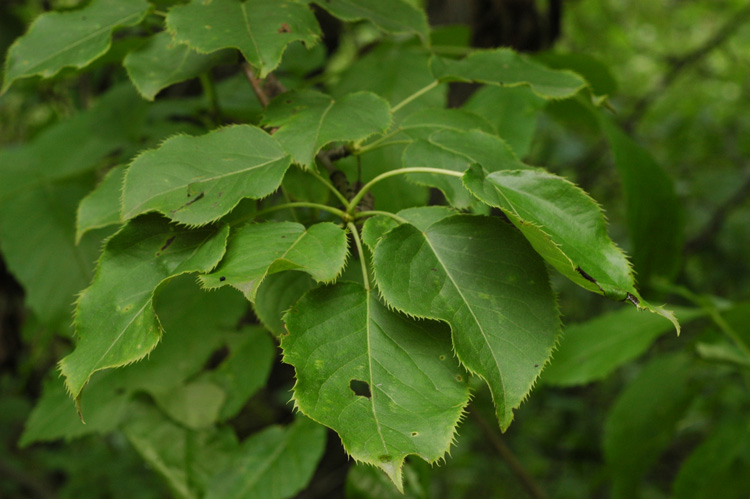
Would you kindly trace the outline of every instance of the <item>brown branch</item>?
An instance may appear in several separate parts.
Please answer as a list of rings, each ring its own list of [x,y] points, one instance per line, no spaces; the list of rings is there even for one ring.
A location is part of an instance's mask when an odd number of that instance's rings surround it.
[[[530,497],[537,499],[545,499],[546,495],[536,483],[533,478],[526,470],[511,450],[505,443],[501,435],[474,409],[470,411],[470,415],[475,421],[485,436],[497,451],[500,456],[505,462],[516,477],[526,490]]]
[[[672,66],[662,78],[657,87],[637,101],[624,125],[626,130],[632,130],[633,126],[641,119],[648,109],[678,77],[684,70],[697,63],[712,51],[723,44],[746,22],[750,19],[750,3],[733,15],[701,46],[679,57],[670,58]]]
[[[245,76],[249,82],[258,100],[265,109],[270,101],[264,90],[260,79],[256,77],[251,66],[247,62],[243,62],[242,66]]]

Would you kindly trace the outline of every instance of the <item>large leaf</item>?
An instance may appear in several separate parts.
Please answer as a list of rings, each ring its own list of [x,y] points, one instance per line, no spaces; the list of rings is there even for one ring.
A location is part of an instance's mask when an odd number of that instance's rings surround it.
[[[219,51],[209,54],[199,54],[186,45],[175,43],[167,32],[161,32],[149,38],[145,44],[128,54],[122,62],[131,80],[142,96],[148,100],[153,100],[158,92],[169,85],[193,78],[222,62],[230,62],[236,58],[235,53],[228,51]]]
[[[670,443],[678,422],[691,401],[692,389],[689,381],[691,366],[688,358],[680,354],[661,357],[649,363],[620,395],[608,415],[605,425],[603,443],[605,456],[613,478],[612,498],[628,498],[637,497],[643,477]]]
[[[337,226],[328,222],[316,224],[307,229],[302,225],[292,222],[266,222],[247,225],[237,230],[233,235],[224,258],[220,264],[212,273],[199,277],[205,287],[210,289],[227,285],[231,285],[241,291],[249,301],[254,301],[258,287],[267,275],[286,270],[301,270],[308,273],[319,282],[333,281],[342,272],[348,253],[346,233]]]
[[[377,245],[374,256],[375,277],[383,296],[388,304],[411,315],[445,321],[451,325],[454,348],[462,364],[485,379],[489,386],[496,406],[497,419],[504,430],[513,420],[513,409],[517,408],[528,394],[551,353],[560,326],[557,309],[544,264],[520,234],[497,218],[456,215],[441,220],[422,230],[410,224],[404,224],[388,232]]]
[[[466,172],[472,164],[479,163],[489,171],[513,168],[527,168],[515,156],[509,147],[498,137],[479,130],[465,131],[443,130],[432,133],[427,139],[417,140],[405,148],[402,161],[404,167],[424,167],[437,168],[462,173]],[[475,200],[474,196],[466,189],[460,178],[438,174],[426,173],[408,174],[409,179],[418,183],[440,189],[453,206],[460,209],[468,208]]]
[[[133,220],[108,241],[98,265],[96,276],[91,286],[82,293],[77,303],[76,326],[78,341],[75,351],[60,361],[61,372],[66,378],[66,386],[73,397],[77,398],[85,384],[94,372],[108,368],[122,366],[143,359],[161,339],[162,329],[154,310],[152,298],[158,286],[171,277],[185,273],[210,271],[220,260],[224,253],[228,234],[228,227],[190,231],[176,228],[160,216],[151,215]]]
[[[584,384],[603,379],[613,371],[644,353],[657,338],[672,329],[672,324],[663,318],[652,314],[645,314],[635,308],[625,308],[595,318],[586,322],[569,326],[563,329],[563,336],[554,354],[552,362],[546,368],[541,378],[544,383],[562,386],[572,386]],[[677,309],[675,314],[683,324],[703,315],[702,311],[695,309]]]
[[[171,8],[166,19],[167,27],[177,42],[186,43],[199,52],[209,53],[226,48],[236,48],[240,50],[247,61],[258,70],[259,76],[263,78],[278,66],[287,45],[294,41],[301,40],[308,46],[316,44],[320,36],[320,28],[313,14],[307,5],[290,0],[248,0],[244,2],[233,0],[214,0],[207,2],[200,0],[194,0],[188,4]]]
[[[17,39],[8,51],[2,92],[6,91],[13,81],[35,75],[40,75],[47,78],[53,76],[65,67],[83,68],[108,51],[110,46],[112,31],[118,27],[137,25],[144,17],[152,5],[144,0],[94,0],[81,10],[65,12],[51,12],[40,15],[32,24],[25,35]]]
[[[82,199],[78,206],[76,217],[76,244],[80,241],[82,236],[87,232],[94,229],[116,224],[120,222],[120,203],[121,193],[125,172],[125,166],[117,166],[110,170],[95,189]]]
[[[273,426],[247,439],[222,471],[216,474],[207,487],[206,498],[249,498],[282,499],[292,497],[307,486],[325,449],[326,432],[323,427],[303,417],[298,417],[293,424],[285,428]]]
[[[280,128],[273,135],[296,162],[304,166],[310,166],[316,153],[324,146],[335,141],[352,141],[366,138],[374,133],[383,132],[390,126],[391,120],[389,105],[385,100],[370,92],[352,93],[338,100],[322,93],[310,90],[287,92],[279,96],[270,104],[265,113],[263,123],[268,126]]]
[[[294,400],[298,408],[309,417],[337,431],[348,453],[357,460],[377,466],[384,470],[398,487],[402,486],[402,465],[406,454],[416,454],[430,462],[440,459],[448,449],[469,394],[466,382],[452,354],[447,329],[435,323],[416,322],[390,310],[361,285],[347,282],[316,289],[305,295],[285,316],[289,333],[281,337],[284,361],[294,366],[297,380],[294,389]]]
[[[397,215],[421,230],[426,230],[429,226],[438,221],[456,214],[455,211],[445,206],[427,206],[404,209],[398,212]],[[362,241],[373,251],[384,234],[400,224],[397,220],[391,217],[382,215],[378,215],[368,219],[363,226],[362,231]]]
[[[386,32],[395,33],[413,33],[419,35],[422,40],[426,42],[429,38],[429,27],[425,13],[404,0],[316,0],[315,3],[328,11],[333,15],[345,21],[368,20]]]
[[[627,205],[627,218],[629,233],[633,243],[633,265],[641,281],[647,286],[652,278],[673,279],[680,268],[683,239],[683,225],[681,203],[676,193],[673,181],[665,171],[654,159],[649,152],[627,135],[607,118],[600,116],[600,122],[612,149],[616,167],[622,181]]]
[[[439,81],[454,81],[473,82],[512,87],[523,85],[527,85],[539,96],[548,99],[562,99],[571,97],[588,84],[581,77],[569,71],[552,70],[532,61],[510,49],[500,47],[500,49],[477,51],[460,60],[453,60],[435,56],[431,62],[432,72]]]
[[[564,178],[539,170],[532,169],[487,173],[482,167],[474,166],[463,177],[464,183],[471,192],[487,204],[501,209],[544,259],[572,281],[586,289],[617,300],[630,300],[639,308],[644,308],[664,316],[672,321],[679,334],[679,324],[671,312],[657,307],[652,307],[640,298],[636,289],[630,265],[622,251],[614,244],[607,234],[604,216],[598,204],[582,190]]]
[[[270,194],[278,188],[290,163],[290,159],[275,140],[261,129],[248,125],[238,125],[218,129],[200,137],[178,136],[168,139],[159,148],[144,152],[132,163],[127,173],[123,191],[122,215],[125,220],[145,212],[158,211],[178,222],[193,225],[202,225],[217,219],[226,214],[243,198],[261,198]]]

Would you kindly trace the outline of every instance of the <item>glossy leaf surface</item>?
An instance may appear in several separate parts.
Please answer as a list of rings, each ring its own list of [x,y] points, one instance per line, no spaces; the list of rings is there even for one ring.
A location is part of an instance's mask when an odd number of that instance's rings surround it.
[[[444,321],[451,325],[454,349],[461,363],[488,383],[496,406],[496,414],[501,427],[506,430],[513,418],[513,411],[524,400],[549,357],[559,330],[558,312],[543,262],[516,231],[496,218],[456,215],[441,220],[422,230],[410,224],[404,224],[388,232],[377,245],[374,256],[374,269],[378,285],[387,304],[410,315]]]
[[[460,60],[454,60],[438,57],[433,58],[431,65],[434,76],[441,81],[458,81],[484,83],[511,87],[523,85],[528,85],[538,96],[549,99],[562,99],[571,97],[587,85],[581,77],[569,71],[551,70],[507,48],[491,50],[477,51]]]
[[[384,470],[400,489],[402,484],[402,463],[407,454],[416,454],[430,462],[441,459],[450,446],[458,420],[468,399],[468,387],[452,354],[447,328],[429,322],[416,322],[388,309],[371,293],[358,284],[348,282],[316,289],[306,294],[289,312],[285,318],[289,334],[282,336],[284,361],[294,366],[297,380],[294,389],[294,400],[298,408],[309,417],[333,429],[339,434],[348,453],[357,460],[379,467]]]
[[[153,100],[158,92],[170,85],[193,78],[222,62],[231,62],[235,57],[231,51],[219,51],[208,54],[203,54],[196,52],[186,45],[174,42],[168,32],[161,32],[149,38],[145,44],[126,56],[123,63],[131,80],[142,96],[148,100]]]
[[[308,90],[301,90],[280,95],[270,104],[264,116],[263,124],[279,128],[273,135],[297,163],[306,167],[312,164],[315,154],[324,146],[335,141],[352,141],[366,138],[372,134],[385,131],[391,123],[390,109],[386,101],[374,94],[367,92],[352,93],[338,100],[316,91]]]
[[[220,218],[234,208],[242,198],[258,199],[268,195],[278,188],[290,163],[290,159],[275,140],[261,129],[248,125],[237,125],[219,129],[202,136],[176,136],[167,140],[157,149],[148,150],[137,157],[128,169],[123,190],[122,217],[128,219],[149,211],[158,211],[178,222],[191,225],[202,225]]]
[[[285,428],[273,426],[249,437],[223,469],[211,480],[206,492],[206,498],[257,498],[280,499],[292,497],[304,488],[311,479],[325,448],[326,433],[323,427],[304,417],[299,417],[291,425]]]
[[[132,221],[108,241],[98,265],[97,272],[92,285],[84,291],[78,300],[76,318],[77,345],[75,350],[60,362],[61,371],[66,378],[66,386],[73,397],[77,398],[91,375],[98,370],[126,365],[143,358],[154,348],[161,338],[162,330],[154,310],[152,299],[156,288],[166,279],[184,273],[209,271],[219,262],[225,250],[228,227],[191,231],[176,228],[158,215],[149,215]]]
[[[46,78],[52,77],[65,67],[83,68],[107,52],[110,46],[112,33],[118,27],[136,25],[142,20],[152,5],[144,0],[95,0],[80,10],[64,12],[48,12],[38,17],[30,27],[25,35],[19,38],[9,49],[6,61],[2,92],[6,91],[13,81],[35,75],[40,75]]]
[[[404,0],[317,0],[315,3],[337,17],[345,21],[368,20],[384,31],[392,33],[413,33],[419,35],[423,41],[427,41],[429,37],[429,28],[425,13]]]
[[[217,268],[211,273],[200,277],[202,284],[209,289],[227,285],[231,285],[241,291],[249,301],[254,301],[258,287],[267,275],[286,270],[300,270],[308,273],[318,282],[332,281],[339,275],[344,266],[348,254],[346,233],[334,224],[325,222],[314,225],[307,229],[303,225],[292,222],[266,222],[248,225],[237,230],[231,238],[225,257]]]
[[[171,8],[166,19],[168,29],[177,42],[187,44],[197,51],[205,54],[228,48],[238,48],[245,58],[257,71],[261,79],[278,66],[287,45],[294,41],[302,41],[309,46],[317,43],[320,36],[320,29],[314,15],[306,4],[285,0],[248,0],[243,2],[235,0],[215,0],[208,2],[194,0],[188,4]]]

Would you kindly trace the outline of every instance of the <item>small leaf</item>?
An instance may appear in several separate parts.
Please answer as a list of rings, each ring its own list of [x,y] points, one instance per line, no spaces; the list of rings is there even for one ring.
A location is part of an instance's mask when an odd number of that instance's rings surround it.
[[[372,93],[366,92],[352,93],[338,100],[322,93],[310,90],[302,90],[283,94],[274,99],[266,110],[263,121],[265,125],[279,128],[274,134],[274,138],[279,141],[296,162],[306,167],[312,164],[315,154],[324,146],[335,141],[352,141],[366,138],[374,133],[383,132],[390,126],[391,120],[389,105],[385,100]]]
[[[80,201],[78,206],[76,220],[76,243],[80,242],[82,236],[90,230],[120,223],[120,205],[121,191],[125,174],[125,166],[118,166],[111,169],[96,188]]]
[[[477,51],[460,60],[453,60],[434,56],[430,64],[435,78],[441,81],[454,81],[473,82],[512,87],[526,84],[539,96],[548,99],[562,99],[571,97],[588,85],[581,77],[570,71],[551,70],[510,49],[501,48],[499,49]]]
[[[159,91],[173,84],[193,78],[223,62],[231,62],[237,57],[233,51],[219,51],[207,55],[198,53],[192,50],[186,45],[175,43],[167,32],[161,32],[149,38],[145,44],[128,54],[123,61],[123,65],[126,69],[131,80],[141,95],[146,99],[152,101]]]
[[[264,78],[279,65],[286,46],[292,42],[300,40],[308,47],[317,43],[320,37],[320,28],[313,14],[306,4],[287,0],[248,0],[244,2],[233,0],[214,0],[207,2],[200,0],[194,0],[186,5],[179,5],[170,9],[166,19],[167,28],[176,42],[183,43],[204,54],[227,48],[235,48],[240,50],[247,61],[257,69],[260,78]]]
[[[293,424],[285,428],[272,426],[248,438],[226,466],[214,476],[206,490],[206,498],[248,498],[283,499],[294,496],[307,486],[325,449],[326,433],[324,428],[304,417],[298,417]]]
[[[450,130],[461,131],[480,130],[487,133],[494,133],[493,128],[489,121],[478,114],[461,109],[428,108],[419,110],[407,116],[400,122],[399,127],[407,136],[413,139],[426,139],[434,132],[440,130]]]
[[[66,378],[66,386],[73,397],[77,398],[86,383],[94,372],[107,368],[123,366],[143,358],[154,348],[161,338],[161,327],[153,307],[152,299],[158,286],[170,277],[185,273],[210,271],[223,256],[229,227],[191,231],[177,229],[160,216],[151,215],[131,221],[109,240],[100,259],[93,284],[81,294],[77,304],[76,327],[78,342],[75,350],[60,362],[61,371]]]
[[[265,222],[257,224],[251,224],[237,230],[232,236],[225,257],[212,273],[200,276],[200,280],[206,288],[211,289],[227,285],[231,285],[241,291],[249,301],[254,301],[258,287],[267,275],[286,270],[300,270],[308,273],[318,282],[332,281],[339,275],[345,264],[348,252],[346,233],[334,224],[327,222],[315,224],[306,230],[303,225],[292,222]]]
[[[144,152],[133,161],[127,172],[123,192],[122,216],[125,220],[150,211],[157,211],[180,223],[195,225],[203,225],[219,218],[231,211],[242,198],[259,199],[270,194],[278,188],[290,163],[290,159],[273,138],[259,128],[248,125],[237,125],[218,129],[200,137],[176,136],[165,141],[159,148]]]
[[[382,30],[391,33],[403,33],[416,34],[426,43],[429,39],[429,27],[425,13],[404,0],[316,0],[315,3],[343,21],[351,22],[361,20],[368,20]]]
[[[562,337],[551,361],[542,374],[541,381],[547,384],[561,386],[576,386],[603,379],[616,369],[643,354],[657,338],[673,328],[672,324],[657,316],[650,314],[644,314],[633,308],[625,308],[602,315],[583,323],[570,325],[564,328]],[[704,315],[702,311],[695,309],[677,309],[676,314],[683,324]]]
[[[214,383],[203,381],[197,381],[175,387],[167,391],[153,394],[156,405],[162,409],[171,419],[190,429],[199,429],[209,427],[219,419],[220,410],[226,399],[226,393]]]
[[[278,338],[287,333],[282,318],[285,312],[299,300],[304,294],[315,286],[315,282],[307,273],[289,271],[268,275],[260,285],[253,306],[256,315],[264,326],[268,329]]]
[[[297,380],[294,389],[295,404],[303,413],[336,431],[348,453],[355,459],[382,468],[400,489],[402,485],[402,465],[406,454],[416,454],[430,462],[440,459],[448,449],[469,394],[465,380],[452,354],[447,329],[436,323],[416,322],[388,309],[360,285],[348,282],[315,289],[304,296],[285,316],[289,334],[281,337],[284,361],[294,366]]]
[[[693,390],[689,382],[691,366],[687,357],[680,354],[658,357],[648,364],[620,395],[608,415],[605,424],[603,445],[605,457],[614,478],[612,498],[631,498],[638,496],[639,486],[645,474],[671,442],[678,422],[690,403]]]
[[[496,218],[476,216],[455,215],[444,219],[422,230],[410,224],[404,224],[388,232],[377,245],[374,256],[375,277],[383,296],[388,304],[410,315],[445,321],[451,326],[455,352],[464,366],[484,379],[489,385],[496,407],[496,414],[501,427],[506,430],[513,418],[513,411],[525,399],[550,355],[560,327],[557,309],[544,264],[524,239],[512,228]]]
[[[423,207],[409,208],[400,211],[396,214],[421,230],[426,230],[429,226],[438,221],[456,214],[454,210],[444,206],[427,206]],[[381,237],[390,230],[399,225],[398,221],[391,217],[379,215],[370,218],[366,221],[362,229],[362,240],[373,252]]]
[[[1,93],[6,91],[15,80],[35,75],[50,78],[66,67],[83,68],[107,52],[111,44],[112,31],[119,27],[138,25],[152,6],[144,0],[93,0],[90,4],[79,10],[64,12],[50,12],[40,15],[32,24],[25,35],[17,39],[9,49],[6,60],[4,81]]]

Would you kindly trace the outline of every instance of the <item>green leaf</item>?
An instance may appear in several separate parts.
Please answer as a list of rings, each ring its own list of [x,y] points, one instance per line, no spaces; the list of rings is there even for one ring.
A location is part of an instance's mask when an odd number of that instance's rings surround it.
[[[206,498],[249,498],[282,499],[294,496],[307,486],[325,449],[326,433],[324,428],[304,417],[298,417],[293,424],[285,428],[272,426],[248,438],[225,468],[214,476],[206,491]]]
[[[457,215],[443,219],[423,230],[407,223],[388,232],[377,245],[374,256],[375,277],[384,298],[389,305],[410,315],[445,321],[451,325],[454,349],[463,365],[486,380],[492,393],[500,426],[506,430],[513,418],[513,409],[517,408],[528,394],[550,355],[560,327],[557,309],[544,264],[527,243],[514,229],[495,218],[476,216]]]
[[[308,167],[312,164],[316,153],[324,146],[335,141],[352,141],[366,138],[374,133],[383,132],[391,125],[391,118],[389,106],[385,100],[370,92],[352,93],[338,100],[316,91],[308,90],[300,90],[283,94],[274,99],[266,110],[263,121],[266,126],[280,127],[273,135],[299,165]]]
[[[635,308],[625,308],[595,318],[583,323],[571,325],[563,329],[563,336],[554,354],[553,359],[542,374],[541,381],[547,384],[561,386],[571,386],[580,385],[603,379],[619,367],[642,355],[657,338],[672,329],[672,324],[663,318],[652,314],[644,314]],[[704,315],[702,311],[695,309],[678,309],[675,314],[683,324]]]
[[[750,495],[750,475],[744,472],[750,467],[750,428],[746,418],[732,419],[727,418],[709,433],[704,441],[683,462],[673,486],[673,497],[678,499],[719,497],[729,499],[741,499]]]
[[[534,54],[534,58],[548,67],[555,69],[569,69],[573,71],[584,78],[590,86],[593,94],[598,95],[613,95],[617,90],[617,82],[610,69],[609,65],[603,62],[597,58],[588,54],[581,53],[543,52]]]
[[[420,9],[403,0],[317,0],[313,2],[326,10],[334,16],[348,22],[363,20],[368,20],[382,30],[390,33],[401,34],[399,33],[417,34],[426,43],[429,39],[429,27],[425,13]]]
[[[76,221],[76,244],[78,244],[85,233],[91,230],[120,223],[120,203],[121,193],[125,172],[125,166],[118,166],[111,169],[96,188],[81,200],[77,210]]]
[[[347,452],[356,460],[380,467],[401,490],[402,484],[402,465],[406,454],[416,454],[430,462],[440,459],[449,448],[458,422],[469,395],[465,380],[451,352],[448,330],[436,323],[416,322],[388,309],[360,285],[348,282],[315,289],[307,294],[284,316],[289,332],[281,341],[285,362],[294,366],[297,380],[294,389],[294,403],[307,416],[335,430],[340,436]]]
[[[226,399],[226,394],[222,389],[213,383],[202,381],[197,381],[176,387],[166,392],[159,393],[154,398],[156,405],[162,409],[170,418],[187,428],[194,429],[207,428],[219,419],[219,413]]]
[[[683,226],[681,202],[676,193],[673,181],[646,149],[639,145],[608,119],[599,113],[601,125],[612,149],[616,167],[622,181],[626,199],[628,228],[633,245],[633,264],[641,282],[646,286],[654,278],[673,279],[680,268],[683,248]]]
[[[513,168],[528,168],[517,159],[508,146],[500,138],[479,130],[464,132],[452,130],[436,131],[426,140],[418,140],[406,147],[402,160],[403,167],[427,167],[443,169],[463,173],[473,164],[478,163],[490,171]],[[438,174],[424,173],[408,174],[408,178],[416,183],[440,189],[452,205],[459,209],[467,209],[474,201],[474,197],[463,184],[460,178]]]
[[[426,139],[434,132],[440,130],[470,131],[474,129],[489,133],[495,132],[489,121],[480,115],[465,110],[459,109],[425,108],[417,111],[405,117],[399,124],[399,129],[412,139]]]
[[[204,287],[210,289],[227,285],[231,285],[241,291],[249,301],[254,301],[258,287],[267,275],[286,270],[299,270],[309,273],[317,282],[328,282],[334,280],[342,271],[348,255],[347,239],[344,231],[334,224],[326,222],[316,224],[307,229],[303,225],[292,222],[266,222],[244,226],[233,233],[225,257],[213,272],[199,277]]]
[[[199,52],[208,53],[227,48],[238,48],[245,58],[257,71],[262,79],[279,65],[286,46],[292,42],[300,40],[308,47],[317,43],[321,35],[319,26],[313,14],[307,5],[290,0],[249,0],[242,2],[235,0],[214,0],[207,2],[200,0],[194,0],[186,5],[179,5],[170,9],[166,19],[167,28],[176,42],[187,44]]]
[[[539,112],[545,105],[545,100],[534,93],[530,88],[525,86],[513,87],[484,86],[474,93],[461,108],[475,113],[485,118],[494,128],[494,132],[504,139],[518,157],[525,157],[528,153],[536,130]]]
[[[540,97],[548,99],[563,99],[571,97],[588,85],[581,77],[570,71],[551,70],[530,60],[524,56],[506,48],[477,51],[460,60],[453,60],[434,56],[431,62],[432,73],[439,81],[452,81],[473,82],[511,87],[527,85]]]
[[[60,362],[61,371],[66,378],[66,386],[73,397],[77,398],[91,375],[98,370],[126,365],[144,358],[159,342],[162,331],[152,303],[153,295],[160,284],[171,277],[185,273],[210,271],[223,256],[229,231],[227,227],[190,231],[169,225],[161,216],[152,215],[131,221],[108,241],[98,265],[97,272],[92,285],[83,292],[78,300],[76,318],[77,345],[75,350]]]
[[[347,499],[428,499],[430,495],[430,465],[420,460],[406,461],[403,468],[404,482],[404,491],[400,492],[394,485],[387,476],[374,467],[362,464],[356,464],[349,467],[345,488]]]
[[[51,12],[42,14],[34,21],[25,35],[17,39],[8,52],[6,60],[2,92],[6,91],[15,80],[37,75],[47,78],[52,77],[65,67],[83,68],[107,52],[111,44],[111,36],[114,29],[125,26],[132,26],[140,23],[152,5],[144,0],[93,0],[90,4],[79,10],[64,12]]]
[[[147,404],[140,403],[134,406],[128,424],[124,426],[124,432],[132,445],[151,468],[164,477],[175,496],[183,498],[199,498],[213,476],[227,465],[234,453],[238,452],[239,445],[233,431],[229,428],[205,430],[198,432],[181,427],[164,416],[161,412]]]
[[[148,211],[158,211],[178,222],[191,225],[203,225],[219,218],[231,211],[242,198],[259,199],[270,194],[278,188],[290,163],[290,159],[272,137],[257,127],[246,125],[237,125],[218,129],[200,137],[178,136],[168,139],[159,148],[144,152],[134,160],[127,172],[123,192],[122,217],[127,220]]]
[[[287,310],[292,306],[309,290],[315,286],[314,280],[306,273],[290,271],[286,271],[267,276],[260,285],[253,306],[256,315],[264,326],[270,330],[277,338],[286,333],[282,317]]]
[[[122,62],[131,80],[141,95],[146,99],[152,101],[159,91],[173,84],[193,78],[208,70],[214,66],[224,62],[231,62],[236,59],[234,51],[219,51],[209,54],[199,54],[186,45],[175,43],[167,32],[161,32],[149,38],[146,43],[128,54]]]
[[[629,498],[638,496],[639,485],[648,470],[670,443],[678,422],[690,403],[692,391],[689,381],[691,366],[688,357],[679,354],[660,357],[648,364],[620,395],[609,413],[605,424],[603,445],[606,459],[613,476],[612,498]]]
[[[421,230],[425,230],[434,223],[444,218],[457,214],[454,210],[444,206],[428,206],[403,209],[396,214]],[[380,215],[367,219],[362,229],[362,240],[373,252],[381,237],[390,230],[399,225],[398,221],[391,217]]]

